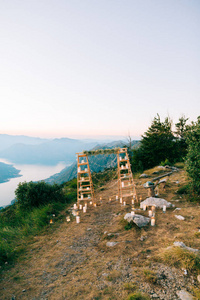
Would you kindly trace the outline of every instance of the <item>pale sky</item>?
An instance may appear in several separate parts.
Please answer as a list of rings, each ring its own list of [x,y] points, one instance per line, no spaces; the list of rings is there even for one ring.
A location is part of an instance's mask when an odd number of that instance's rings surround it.
[[[200,0],[59,0],[0,0],[0,133],[15,134],[21,134],[44,137],[72,137],[105,135],[140,136],[149,127],[154,116],[159,113],[162,119],[169,115],[175,123],[182,114],[195,121],[200,111]]]

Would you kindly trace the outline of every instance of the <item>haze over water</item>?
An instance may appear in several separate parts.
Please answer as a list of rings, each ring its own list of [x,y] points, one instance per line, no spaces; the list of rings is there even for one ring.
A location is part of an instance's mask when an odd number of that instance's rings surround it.
[[[55,174],[60,172],[61,170],[67,166],[65,163],[61,162],[56,165],[52,166],[44,165],[28,165],[30,164],[23,165],[15,164],[7,161],[3,159],[0,159],[0,162],[8,163],[13,165],[16,169],[20,170],[20,177],[10,179],[8,182],[2,183],[0,185],[0,206],[2,206],[9,205],[11,201],[15,198],[15,191],[19,183],[25,181],[29,182],[30,181],[34,181],[43,180]]]

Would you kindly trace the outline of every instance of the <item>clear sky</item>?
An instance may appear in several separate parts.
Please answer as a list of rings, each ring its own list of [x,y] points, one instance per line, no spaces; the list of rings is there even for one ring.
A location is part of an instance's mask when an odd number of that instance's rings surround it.
[[[44,137],[69,137],[107,135],[116,135],[127,136],[129,132],[133,137],[141,135],[149,127],[154,116],[159,113],[162,119],[169,115],[175,123],[182,114],[195,121],[200,112],[200,0],[53,0],[0,0],[0,133],[15,134],[21,134]]]

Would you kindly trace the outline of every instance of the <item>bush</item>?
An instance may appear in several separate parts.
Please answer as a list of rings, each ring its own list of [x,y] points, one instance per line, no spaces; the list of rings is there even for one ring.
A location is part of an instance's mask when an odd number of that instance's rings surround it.
[[[30,210],[34,207],[38,207],[45,204],[58,201],[61,202],[65,202],[65,199],[63,191],[61,186],[57,185],[58,184],[51,185],[42,181],[40,182],[32,182],[32,181],[28,183],[27,182],[19,183],[18,187],[15,192],[16,197],[17,199],[17,203],[20,208],[21,209],[26,210]]]

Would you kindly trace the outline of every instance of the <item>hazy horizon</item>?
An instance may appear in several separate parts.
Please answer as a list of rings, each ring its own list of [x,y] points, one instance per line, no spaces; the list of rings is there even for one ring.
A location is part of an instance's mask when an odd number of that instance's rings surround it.
[[[127,136],[140,137],[151,123],[152,119],[159,113],[162,120],[169,115],[175,124],[183,114],[194,122],[200,113],[200,86],[199,82],[200,74],[200,41],[199,37],[200,19],[200,2],[196,0],[170,0],[166,1],[150,0],[126,0],[94,1],[90,0],[30,1],[0,1],[0,38],[1,42],[0,55],[0,97],[1,101],[0,122],[1,133],[45,137],[66,137],[83,136],[89,137],[106,136]]]

